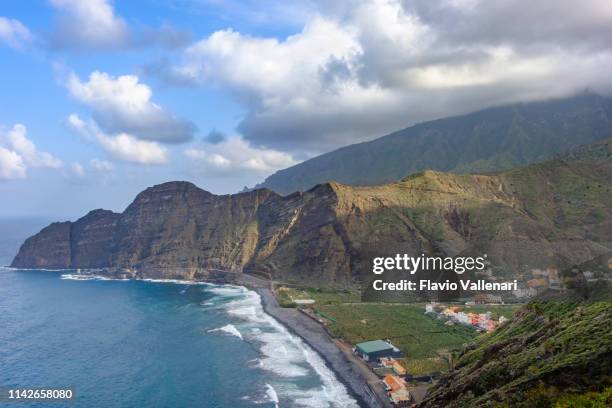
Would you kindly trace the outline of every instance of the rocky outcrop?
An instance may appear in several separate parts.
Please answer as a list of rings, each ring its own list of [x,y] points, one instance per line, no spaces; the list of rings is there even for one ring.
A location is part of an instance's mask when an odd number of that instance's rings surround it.
[[[122,268],[137,276],[193,278],[203,271],[220,270],[248,273],[267,278],[300,284],[342,286],[363,281],[364,276],[370,276],[371,257],[407,253],[417,256],[422,253],[451,256],[488,254],[493,279],[526,278],[529,268],[565,267],[581,263],[611,250],[610,233],[612,190],[612,146],[608,140],[551,161],[502,173],[486,175],[460,175],[429,171],[414,174],[397,183],[379,186],[354,187],[333,183],[321,184],[310,190],[283,197],[269,190],[263,189],[232,195],[217,196],[186,182],[171,182],[145,189],[122,214],[101,210],[93,211],[77,221],[52,224],[23,244],[12,266],[34,268],[99,267]]]

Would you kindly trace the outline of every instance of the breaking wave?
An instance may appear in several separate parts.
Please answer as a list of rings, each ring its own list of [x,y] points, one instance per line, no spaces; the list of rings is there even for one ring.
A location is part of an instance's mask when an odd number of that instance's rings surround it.
[[[339,408],[358,407],[357,403],[348,393],[344,385],[338,381],[335,375],[326,365],[323,359],[302,340],[288,331],[285,327],[264,311],[259,294],[240,286],[225,285],[210,288],[206,291],[213,293],[223,301],[222,306],[227,314],[239,319],[242,323],[235,323],[248,329],[242,331],[245,340],[257,345],[260,355],[257,364],[260,368],[273,374],[278,380],[271,384],[266,384],[268,395],[273,391],[277,401],[285,399],[299,406],[318,408]],[[297,387],[296,380],[313,374],[319,379],[320,385],[310,388]],[[278,406],[279,402],[274,401]]]
[[[229,324],[222,327],[214,329],[212,329],[208,331],[209,333],[218,332],[223,332],[230,335],[237,337],[242,340],[243,338],[242,334],[240,332],[234,325],[230,324]]]
[[[279,408],[279,401],[278,396],[274,387],[269,384],[266,384],[266,394],[271,402],[275,404],[275,408]]]

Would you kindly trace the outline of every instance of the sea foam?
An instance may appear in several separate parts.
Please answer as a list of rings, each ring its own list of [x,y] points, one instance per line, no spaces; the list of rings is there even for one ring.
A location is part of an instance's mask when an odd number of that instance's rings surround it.
[[[278,396],[274,387],[269,384],[266,384],[266,393],[270,401],[271,402],[275,404],[275,408],[279,408],[279,400]]]
[[[268,384],[274,392],[275,399],[286,398],[298,406],[311,407],[322,407],[347,408],[358,407],[357,403],[348,393],[344,385],[338,381],[335,375],[325,364],[324,360],[302,340],[288,331],[285,327],[264,311],[259,294],[240,286],[227,285],[220,287],[214,287],[208,290],[226,301],[222,306],[228,314],[241,320],[245,324],[250,326],[252,330],[243,332],[246,340],[259,344],[260,355],[258,366],[278,377],[278,383],[274,382],[274,387]],[[320,386],[306,389],[298,387],[290,380],[309,375],[309,372],[317,375],[321,382]]]
[[[221,332],[237,337],[242,340],[243,339],[242,335],[238,329],[233,325],[229,324],[215,329],[208,330],[210,331],[207,332],[212,333],[217,332]]]

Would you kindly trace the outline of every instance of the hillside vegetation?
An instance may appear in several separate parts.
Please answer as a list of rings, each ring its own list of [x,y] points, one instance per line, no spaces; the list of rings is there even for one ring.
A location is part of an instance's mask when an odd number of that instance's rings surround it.
[[[396,181],[408,174],[427,169],[459,173],[497,171],[548,159],[554,155],[576,146],[595,142],[603,138],[612,136],[612,98],[606,98],[591,94],[583,94],[575,97],[491,108],[465,115],[441,119],[418,124],[371,141],[352,145],[321,155],[271,175],[257,187],[265,187],[282,194],[308,190],[315,185],[331,180],[350,185],[372,185]]]
[[[612,293],[609,282],[612,271],[612,253],[597,259],[595,269],[605,272],[600,279],[587,283],[582,273],[595,270],[593,261],[565,273],[564,279],[579,283],[570,292],[563,295],[550,295],[534,300],[518,311],[513,319],[490,334],[480,337],[460,352],[456,361],[456,370],[444,376],[438,384],[431,390],[420,407],[552,407],[562,408],[579,407],[603,408],[612,406]]]

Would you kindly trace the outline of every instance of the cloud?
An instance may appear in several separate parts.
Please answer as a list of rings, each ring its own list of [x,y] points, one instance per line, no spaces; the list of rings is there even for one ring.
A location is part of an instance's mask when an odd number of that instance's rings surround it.
[[[237,128],[251,145],[288,151],[298,155],[319,153],[336,147],[369,139],[417,122],[499,104],[567,95],[588,89],[604,93],[612,93],[612,78],[607,72],[612,64],[612,4],[606,0],[587,0],[578,7],[572,1],[544,0],[536,3],[525,0],[494,2],[478,0],[415,1],[385,0],[349,1],[343,2],[315,2],[318,12],[311,14],[300,31],[283,39],[251,36],[228,29],[215,32],[187,47],[180,62],[158,69],[169,79],[184,84],[221,87],[231,93],[247,112]]]
[[[189,148],[184,151],[185,156],[198,166],[203,171],[208,174],[219,176],[236,176],[246,171],[259,173],[261,175],[267,175],[277,170],[296,164],[296,161],[290,154],[270,149],[255,148],[239,136],[233,136],[215,144],[209,143],[202,143]]]
[[[63,167],[63,162],[49,153],[38,150],[34,143],[27,138],[27,130],[25,126],[21,124],[16,124],[8,131],[4,132],[0,132],[0,179],[4,180],[25,178],[26,176],[28,167],[39,167],[57,169]]]
[[[212,129],[204,139],[205,142],[213,144],[217,144],[227,139],[225,134],[214,129]]]
[[[70,164],[70,169],[71,173],[78,177],[84,177],[85,175],[85,171],[83,167],[80,163],[76,162],[74,162]]]
[[[132,30],[124,19],[116,14],[112,0],[50,0],[51,5],[56,9],[58,14],[48,42],[50,48],[58,50],[67,50],[83,52],[90,51],[107,51],[136,48],[155,45],[172,49],[187,45],[191,38],[191,34],[167,24],[162,24],[159,28],[143,27],[138,31]]]
[[[23,161],[22,157],[15,152],[7,149],[3,147],[0,147],[0,180],[5,180],[22,179],[26,177],[26,167]]]
[[[94,122],[87,123],[75,114],[70,114],[66,121],[67,125],[85,139],[96,143],[115,159],[143,165],[155,165],[167,163],[168,159],[168,151],[157,142],[141,140],[127,133],[120,133],[112,135],[107,134],[100,130]]]
[[[22,157],[25,163],[29,166],[36,167],[59,168],[63,166],[63,163],[49,153],[38,150],[33,142],[26,137],[27,130],[25,126],[21,124],[15,124],[12,129],[2,136],[2,144]]]
[[[114,166],[108,161],[95,158],[90,160],[90,165],[95,171],[100,172],[109,172],[113,170]]]
[[[126,75],[114,77],[102,72],[95,71],[90,74],[88,81],[83,82],[73,73],[69,75],[66,84],[71,95],[78,101],[91,108],[94,119],[103,130],[110,133],[127,133],[141,139],[156,141],[166,143],[181,143],[191,140],[196,129],[192,123],[178,118],[151,101],[152,92],[149,86],[140,82],[138,77],[133,75]]]
[[[50,40],[51,46],[60,49],[78,49],[76,50],[121,48],[128,46],[130,34],[128,26],[124,20],[116,15],[111,1],[103,0],[50,0],[51,5],[57,9],[60,13]]]
[[[98,174],[104,174],[109,173],[113,170],[114,166],[108,161],[95,158],[89,161],[89,165],[86,167],[82,164],[78,162],[72,162],[68,167],[68,174],[80,179]]]
[[[20,21],[0,16],[0,42],[4,42],[11,47],[19,50],[32,41],[32,35],[27,27],[23,25]]]
[[[145,27],[139,35],[138,37],[132,38],[132,45],[136,47],[147,46],[153,46],[157,45],[169,49],[175,49],[187,46],[192,42],[192,34],[168,24],[163,24],[157,28]]]

